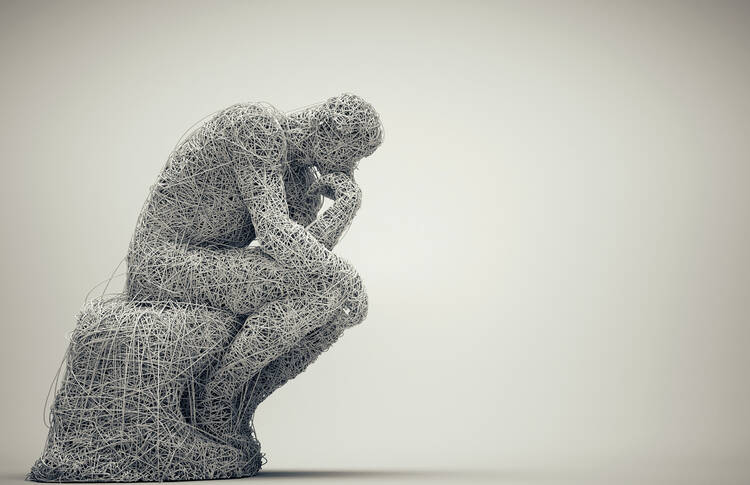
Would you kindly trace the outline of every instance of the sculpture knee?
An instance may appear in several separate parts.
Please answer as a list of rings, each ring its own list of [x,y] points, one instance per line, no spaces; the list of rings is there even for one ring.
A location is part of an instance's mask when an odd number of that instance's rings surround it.
[[[343,262],[337,273],[335,279],[335,285],[339,290],[339,299],[335,303],[337,309],[341,310],[344,314],[345,326],[352,326],[361,323],[367,315],[368,307],[368,300],[366,291],[361,276],[349,263]]]

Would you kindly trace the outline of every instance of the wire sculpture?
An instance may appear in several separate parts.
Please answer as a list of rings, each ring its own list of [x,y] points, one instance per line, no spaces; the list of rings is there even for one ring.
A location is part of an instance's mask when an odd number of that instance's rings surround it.
[[[360,209],[362,196],[353,174],[359,160],[372,154],[383,140],[381,121],[372,106],[356,95],[345,94],[301,110],[284,113],[265,103],[241,103],[222,110],[192,132],[171,153],[140,214],[127,256],[127,277],[124,293],[92,300],[80,311],[66,356],[65,374],[50,410],[50,429],[43,455],[33,466],[27,478],[38,481],[162,481],[254,476],[265,462],[251,422],[257,407],[272,392],[303,371],[348,328],[363,322],[369,306],[362,280],[352,265],[331,251]],[[333,199],[332,205],[321,212],[323,197]]]

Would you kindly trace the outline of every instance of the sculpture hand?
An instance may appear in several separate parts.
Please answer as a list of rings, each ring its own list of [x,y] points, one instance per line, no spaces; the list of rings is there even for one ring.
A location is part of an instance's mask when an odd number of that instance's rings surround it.
[[[333,172],[325,175],[313,182],[307,192],[309,197],[316,197],[321,194],[334,200],[334,204],[325,211],[311,224],[306,229],[330,251],[351,223],[361,205],[362,195],[361,190],[352,177],[342,172]]]
[[[355,213],[361,204],[362,193],[358,185],[352,177],[342,172],[331,172],[319,178],[312,183],[308,190],[308,196],[315,196],[320,194],[335,201],[341,200],[352,203]]]

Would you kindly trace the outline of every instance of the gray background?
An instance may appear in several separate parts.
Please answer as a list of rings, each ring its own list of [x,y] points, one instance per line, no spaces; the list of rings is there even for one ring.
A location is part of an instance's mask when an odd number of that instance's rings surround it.
[[[366,324],[352,330],[306,373],[273,395],[261,408],[255,422],[275,478],[494,480],[504,482],[585,476],[626,481],[748,483],[750,479],[750,387],[747,348],[750,343],[750,164],[750,9],[747,3],[677,2],[632,3],[348,2],[103,2],[3,2],[0,11],[2,214],[2,319],[0,457],[5,480],[19,480],[39,454],[46,436],[42,405],[83,299],[97,282],[107,279],[125,254],[139,210],[166,157],[183,132],[206,115],[239,101],[266,101],[288,111],[346,91],[362,95],[380,111],[386,130],[385,144],[356,173],[365,195],[361,213],[337,251],[360,269],[372,300]],[[497,470],[477,476],[441,474],[448,470]]]

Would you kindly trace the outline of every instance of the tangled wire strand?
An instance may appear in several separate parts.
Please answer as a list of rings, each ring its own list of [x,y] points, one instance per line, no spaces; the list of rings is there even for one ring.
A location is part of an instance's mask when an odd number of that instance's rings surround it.
[[[361,192],[352,175],[360,159],[372,154],[383,140],[379,117],[369,104],[355,95],[346,94],[295,112],[283,113],[263,103],[238,104],[218,112],[179,143],[160,174],[139,217],[128,252],[125,293],[91,300],[82,308],[66,354],[65,374],[50,410],[50,429],[44,452],[27,477],[37,481],[150,481],[225,478],[255,475],[265,461],[251,423],[257,406],[273,391],[303,371],[347,329],[361,322],[367,315],[367,296],[360,277],[352,265],[331,252],[361,206]],[[321,213],[322,197],[333,198],[333,204]]]

